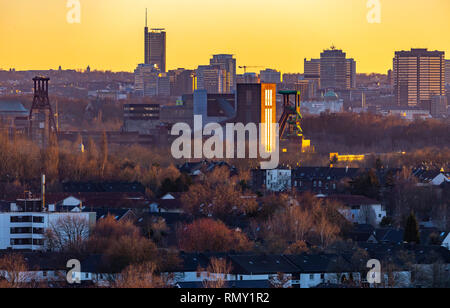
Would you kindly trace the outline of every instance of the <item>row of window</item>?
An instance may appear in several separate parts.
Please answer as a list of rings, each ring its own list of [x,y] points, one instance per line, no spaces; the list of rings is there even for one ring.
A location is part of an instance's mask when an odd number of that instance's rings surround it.
[[[11,239],[10,243],[12,247],[13,246],[19,246],[30,245],[43,246],[44,244],[44,240],[42,239],[34,239],[28,238],[22,239],[18,238],[20,239]]]
[[[326,183],[324,186],[322,181],[313,181],[313,186],[314,188],[318,187],[320,188],[325,187],[328,191],[329,187],[329,183]],[[301,181],[295,181],[294,184],[294,186],[298,187],[302,187],[303,186],[303,182]],[[332,189],[335,190],[337,189],[336,183],[332,183]]]
[[[26,228],[10,228],[10,234],[44,234],[44,228],[33,228],[30,227]]]
[[[44,217],[42,216],[11,216],[10,218],[10,222],[13,223],[25,223],[29,222],[38,223],[44,223]]]

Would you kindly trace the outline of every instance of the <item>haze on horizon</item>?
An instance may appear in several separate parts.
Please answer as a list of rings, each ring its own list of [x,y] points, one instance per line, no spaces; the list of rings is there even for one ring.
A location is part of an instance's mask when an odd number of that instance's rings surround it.
[[[67,11],[67,0],[19,0],[9,1],[1,0],[0,5],[0,69],[14,68],[18,70],[37,69],[57,69],[60,64],[65,69],[85,69],[89,64],[93,70],[133,71],[137,64],[143,62],[143,40],[145,8],[149,8],[149,26],[166,28],[167,34],[167,60],[168,70],[180,67],[191,68],[208,63],[212,53],[231,53],[236,56],[238,65],[259,66],[278,69],[285,73],[303,72],[303,58],[318,58],[322,50],[334,45],[356,60],[358,73],[385,72],[392,67],[392,59],[396,50],[408,50],[412,48],[425,48],[445,51],[450,59],[450,43],[448,32],[450,28],[450,1],[446,0],[382,0],[382,19],[380,24],[367,23],[367,0],[135,0],[81,0],[81,24],[69,24],[66,19]]]

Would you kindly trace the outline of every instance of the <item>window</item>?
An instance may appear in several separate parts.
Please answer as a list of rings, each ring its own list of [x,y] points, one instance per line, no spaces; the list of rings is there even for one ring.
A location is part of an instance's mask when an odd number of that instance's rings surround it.
[[[33,219],[33,223],[43,223],[44,221],[44,217],[42,216],[34,216]]]
[[[314,274],[310,274],[310,280],[314,280],[315,275]]]
[[[30,216],[11,216],[10,218],[10,222],[13,223],[23,223],[30,222],[32,221],[32,217]]]

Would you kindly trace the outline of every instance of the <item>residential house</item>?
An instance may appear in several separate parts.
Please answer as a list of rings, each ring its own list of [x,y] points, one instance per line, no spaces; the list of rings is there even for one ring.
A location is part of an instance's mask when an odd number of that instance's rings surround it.
[[[356,178],[362,171],[362,170],[354,168],[340,168],[318,167],[300,167],[292,170],[292,186],[299,191],[309,191],[320,194],[325,194],[325,195],[338,193],[342,187],[346,185]]]
[[[345,206],[338,210],[346,219],[352,223],[357,224],[370,224],[374,226],[378,226],[386,215],[386,211],[382,205],[379,201],[368,198],[364,196],[352,195],[331,195],[325,198],[331,201],[336,201]]]
[[[252,170],[252,185],[256,190],[264,188],[268,191],[277,192],[289,191],[292,187],[292,173],[291,169],[287,168],[277,168],[279,169],[266,170],[258,169]]]

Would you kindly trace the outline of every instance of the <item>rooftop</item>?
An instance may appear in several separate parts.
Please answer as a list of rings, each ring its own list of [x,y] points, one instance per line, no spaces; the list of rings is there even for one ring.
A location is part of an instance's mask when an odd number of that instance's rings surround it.
[[[20,102],[16,101],[0,101],[0,113],[21,113],[25,115],[28,115],[28,111]]]

